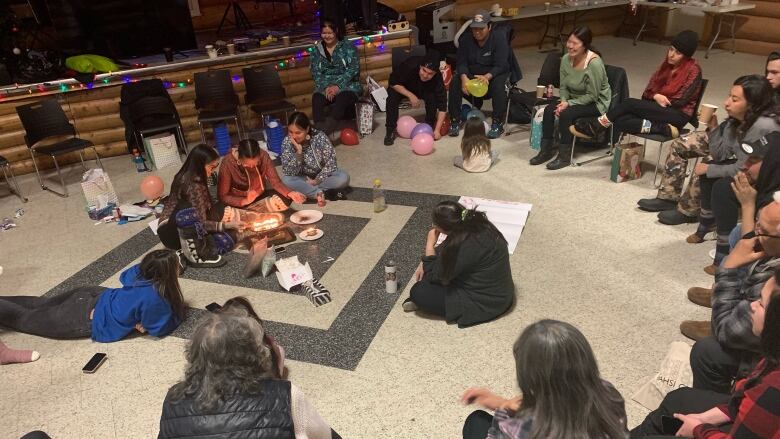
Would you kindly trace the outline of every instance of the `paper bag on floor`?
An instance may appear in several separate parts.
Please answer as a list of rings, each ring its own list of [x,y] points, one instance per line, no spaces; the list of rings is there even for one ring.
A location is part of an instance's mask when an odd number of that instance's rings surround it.
[[[641,178],[641,162],[644,156],[644,146],[635,142],[631,142],[619,145],[615,150],[612,160],[612,166],[610,175],[610,179],[614,182],[622,182]]]
[[[546,105],[538,106],[533,108],[535,112],[532,119],[531,128],[531,132],[529,142],[530,147],[535,150],[539,150],[541,141],[542,131],[542,125],[544,112]]]
[[[683,387],[692,387],[692,373],[689,359],[691,350],[691,346],[683,342],[672,342],[669,347],[669,350],[661,365],[659,372],[648,382],[641,387],[632,397],[634,401],[650,410],[656,410],[665,396],[671,391]]]
[[[312,272],[308,262],[305,264],[301,264],[296,256],[292,256],[292,257],[280,259],[275,264],[277,269],[276,276],[278,281],[283,288],[288,291],[293,287],[313,278]]]

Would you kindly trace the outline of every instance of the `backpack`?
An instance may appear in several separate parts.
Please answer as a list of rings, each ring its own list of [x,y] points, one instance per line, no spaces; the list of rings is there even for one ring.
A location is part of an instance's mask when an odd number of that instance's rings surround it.
[[[511,89],[509,96],[509,109],[508,122],[519,124],[530,124],[533,116],[534,106],[536,102],[536,92],[526,92],[521,89]]]

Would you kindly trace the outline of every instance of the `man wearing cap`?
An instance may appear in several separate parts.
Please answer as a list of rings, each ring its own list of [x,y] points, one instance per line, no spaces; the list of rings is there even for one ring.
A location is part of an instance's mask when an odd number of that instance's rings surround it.
[[[482,105],[482,98],[472,97],[466,87],[467,82],[471,79],[476,79],[488,85],[488,91],[483,99],[492,99],[493,116],[493,123],[487,135],[491,138],[496,138],[504,131],[503,122],[506,110],[507,94],[505,87],[510,71],[509,57],[510,51],[509,42],[505,35],[492,32],[493,20],[489,12],[483,10],[476,13],[470,25],[471,35],[465,34],[460,38],[457,54],[457,63],[456,70],[449,88],[449,110],[451,121],[450,136],[454,137],[458,135],[461,123],[460,116],[461,103],[464,96],[478,107]]]
[[[383,142],[387,146],[393,145],[396,135],[396,126],[399,115],[399,103],[403,97],[407,98],[413,108],[418,108],[421,104],[421,100],[425,102],[426,115],[425,122],[434,128],[433,136],[436,141],[441,138],[441,128],[446,116],[447,102],[446,90],[439,72],[440,58],[438,52],[431,50],[424,56],[409,57],[390,74],[388,95],[386,106],[386,135]]]

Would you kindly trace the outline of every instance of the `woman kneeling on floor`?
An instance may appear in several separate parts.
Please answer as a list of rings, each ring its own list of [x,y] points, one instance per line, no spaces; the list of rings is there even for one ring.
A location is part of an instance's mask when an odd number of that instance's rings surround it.
[[[185,305],[177,278],[184,269],[178,255],[170,250],[156,250],[147,254],[140,263],[125,270],[120,277],[122,288],[107,288],[99,286],[82,286],[52,297],[12,296],[0,297],[0,325],[22,332],[44,337],[63,339],[91,337],[96,342],[112,342],[120,340],[134,331],[160,337],[171,333],[182,322],[185,312]]]
[[[170,388],[163,404],[158,438],[211,437],[251,437],[327,439],[340,437],[329,426],[298,388],[288,381],[274,378],[275,372],[272,362],[272,349],[263,341],[264,331],[259,322],[238,307],[218,313],[209,313],[198,323],[186,352],[188,362],[183,380]]]
[[[425,253],[415,275],[418,282],[412,287],[409,298],[403,302],[404,311],[420,310],[446,318],[447,322],[457,321],[460,328],[492,320],[507,311],[514,301],[514,286],[511,273],[507,243],[503,236],[487,218],[485,213],[465,208],[454,201],[445,201],[438,204],[433,213],[433,228],[428,233]],[[441,233],[447,236],[440,245],[435,247]]]

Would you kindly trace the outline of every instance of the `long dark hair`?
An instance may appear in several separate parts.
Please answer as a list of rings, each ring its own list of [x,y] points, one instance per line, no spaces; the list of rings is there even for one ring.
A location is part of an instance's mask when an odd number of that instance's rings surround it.
[[[223,305],[219,312],[233,313],[237,310],[246,314],[255,319],[260,325],[264,332],[263,339],[264,343],[270,347],[273,343],[272,339],[265,331],[265,325],[254,309],[249,300],[242,296],[238,296],[227,300]],[[282,378],[278,373],[278,367],[280,359],[277,356],[275,351],[271,348],[272,369],[275,377]]]
[[[467,209],[460,204],[453,201],[442,201],[434,208],[432,216],[433,224],[447,234],[447,238],[440,246],[440,254],[442,270],[440,274],[440,279],[446,286],[452,279],[461,244],[471,235],[482,235],[491,240],[499,240],[506,246],[506,241],[503,236],[498,230],[487,218],[484,212],[480,212],[475,209]]]
[[[219,155],[214,148],[206,144],[200,143],[193,147],[181,168],[174,178],[171,187],[170,193],[180,195],[187,184],[194,182],[205,184],[207,177],[205,169],[206,165],[218,159]]]
[[[239,142],[237,150],[239,158],[254,158],[259,154],[261,149],[258,141],[253,139],[245,139]]]
[[[140,264],[140,274],[143,278],[152,282],[158,294],[166,300],[174,313],[179,319],[183,319],[185,314],[185,304],[178,280],[180,267],[180,260],[175,251],[167,249],[162,249],[149,252],[142,260]]]
[[[294,125],[299,127],[308,132],[311,130],[311,121],[305,113],[298,111],[291,113],[288,119],[288,125]]]
[[[572,31],[568,36],[574,36],[578,38],[583,44],[586,50],[592,51],[598,55],[603,58],[601,52],[592,45],[592,41],[593,37],[592,32],[589,27],[585,25],[581,25],[574,29]]]
[[[770,294],[769,302],[765,309],[763,330],[760,335],[760,345],[764,360],[764,364],[761,371],[751,376],[745,385],[746,388],[751,387],[769,373],[780,368],[780,300],[777,300],[780,295],[780,288],[776,287]],[[775,269],[773,276],[776,283],[780,286],[780,269]]]
[[[463,158],[466,159],[471,157],[476,154],[485,153],[489,154],[491,145],[490,140],[485,133],[485,127],[483,121],[475,117],[470,117],[466,122],[464,128],[464,133],[461,145],[461,150]]]
[[[775,99],[775,92],[768,80],[763,76],[754,74],[742,76],[736,79],[732,85],[742,87],[744,96],[747,102],[747,109],[744,119],[737,125],[737,135],[740,140],[760,116],[771,116],[776,118],[778,111]]]
[[[584,335],[571,324],[553,320],[542,320],[527,327],[514,344],[513,351],[516,364],[517,381],[523,396],[522,408],[518,416],[530,415],[533,420],[530,438],[597,438],[622,439],[627,437],[624,402],[616,390],[607,386],[601,378],[594,354]]]
[[[198,322],[186,351],[187,364],[184,380],[174,385],[171,389],[172,400],[193,399],[198,410],[207,411],[215,409],[217,404],[237,395],[260,395],[262,388],[262,378],[273,378],[270,348],[262,342],[263,330],[259,323],[245,312],[241,314],[237,311],[228,313],[209,313]]]

